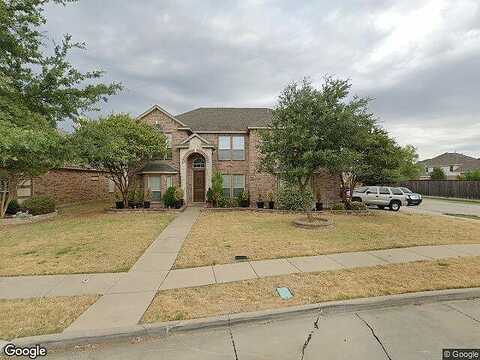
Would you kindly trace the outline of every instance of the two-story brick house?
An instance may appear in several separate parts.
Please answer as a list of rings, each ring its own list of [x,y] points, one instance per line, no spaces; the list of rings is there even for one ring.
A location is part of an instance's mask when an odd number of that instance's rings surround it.
[[[217,170],[223,175],[224,191],[225,196],[233,197],[243,190],[249,191],[252,206],[260,195],[265,200],[268,192],[277,190],[277,177],[258,171],[259,157],[257,146],[260,140],[259,130],[267,128],[272,116],[272,110],[267,108],[200,108],[174,116],[157,105],[155,105],[137,117],[139,121],[144,121],[164,132],[170,146],[170,151],[166,159],[152,161],[145,166],[140,173],[146,186],[152,191],[152,202],[159,201],[169,186],[180,186],[184,191],[187,204],[205,202],[207,189],[212,186],[212,174]],[[321,197],[324,202],[337,200],[339,196],[339,183],[336,178],[320,170],[312,184],[317,196]]]

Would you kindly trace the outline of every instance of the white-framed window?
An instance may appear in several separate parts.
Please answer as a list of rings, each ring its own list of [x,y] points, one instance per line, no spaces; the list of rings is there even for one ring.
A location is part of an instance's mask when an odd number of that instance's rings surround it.
[[[116,188],[114,181],[112,179],[108,179],[108,192],[111,193],[115,192],[115,186]]]
[[[245,160],[245,140],[244,136],[227,136],[221,135],[223,136],[219,136],[218,157],[219,160]]]
[[[201,169],[205,168],[205,159],[203,158],[195,158],[193,161],[193,168],[196,169]]]
[[[231,156],[231,144],[230,140],[231,140],[230,136],[219,136],[218,157],[219,160],[229,160],[231,159],[230,154]]]
[[[165,156],[165,160],[171,160],[173,155],[172,150],[172,134],[168,133],[163,135],[167,136],[166,137],[167,148],[166,151]]]
[[[168,188],[173,186],[173,176],[167,176],[166,179],[166,184],[167,190]]]
[[[245,140],[243,136],[233,136],[232,139],[232,149],[233,147],[232,154],[232,160],[245,160]]]
[[[229,175],[223,174],[223,190],[224,196],[229,198],[233,197],[237,197],[241,192],[245,190],[245,175],[239,174]]]
[[[231,197],[231,175],[222,175],[223,177],[223,193],[225,197]]]
[[[157,175],[151,175],[153,176],[149,176],[149,186],[152,196],[152,201],[161,201],[161,176]]]

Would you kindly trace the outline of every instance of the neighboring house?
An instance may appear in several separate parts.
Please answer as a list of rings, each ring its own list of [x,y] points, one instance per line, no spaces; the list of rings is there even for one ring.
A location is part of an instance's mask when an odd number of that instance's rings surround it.
[[[457,179],[459,175],[462,175],[466,172],[480,169],[480,160],[460,153],[449,153],[447,152],[436,157],[418,162],[423,168],[424,173],[422,177],[424,179],[429,179],[434,168],[441,168],[444,172],[449,180],[453,180]]]
[[[205,202],[208,189],[212,186],[212,174],[218,170],[223,176],[224,194],[228,197],[236,197],[243,189],[249,193],[251,205],[260,197],[265,200],[268,193],[277,189],[277,178],[269,174],[258,172],[259,154],[257,147],[260,140],[259,131],[266,128],[272,117],[272,110],[267,108],[200,108],[175,116],[156,105],[137,117],[139,121],[143,121],[155,127],[168,137],[169,151],[165,159],[158,159],[147,164],[140,172],[144,186],[149,188],[152,193],[152,201],[159,203],[168,186],[180,186],[184,191],[187,204]],[[324,171],[319,171],[312,184],[316,195],[325,202],[338,200],[340,191],[339,180]]]

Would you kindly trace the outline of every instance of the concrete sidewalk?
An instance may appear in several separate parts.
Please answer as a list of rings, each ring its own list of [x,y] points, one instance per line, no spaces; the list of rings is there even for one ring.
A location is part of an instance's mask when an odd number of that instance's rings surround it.
[[[122,275],[117,282],[106,291],[104,295],[67,328],[65,332],[74,331],[93,330],[122,327],[136,324],[140,319],[154,297],[158,289],[165,279],[174,262],[179,251],[192,226],[199,215],[200,209],[196,207],[189,207],[174,219],[144,253],[128,273]]]
[[[0,298],[6,299],[40,297],[69,296],[93,294],[119,295],[129,293],[137,293],[138,301],[146,302],[149,297],[148,292],[178,288],[193,287],[219,283],[225,283],[271,276],[291,274],[291,273],[329,271],[381,265],[404,263],[416,261],[427,261],[457,257],[480,256],[480,244],[470,244],[423,246],[335,254],[255,261],[182,269],[170,270],[178,253],[171,250],[181,247],[182,240],[173,236],[172,231],[179,227],[179,237],[187,236],[189,225],[182,220],[155,241],[128,273],[106,274],[61,275],[0,278]],[[113,298],[121,298],[121,296],[109,296]]]

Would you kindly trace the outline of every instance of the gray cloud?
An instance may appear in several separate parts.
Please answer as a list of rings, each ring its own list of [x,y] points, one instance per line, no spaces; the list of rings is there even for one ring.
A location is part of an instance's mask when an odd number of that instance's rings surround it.
[[[48,19],[47,30],[50,37],[59,40],[62,33],[71,33],[77,41],[86,41],[88,50],[75,52],[71,60],[83,69],[101,68],[107,72],[105,80],[122,81],[126,88],[123,93],[111,99],[101,112],[126,111],[137,115],[156,102],[174,114],[200,106],[273,106],[280,91],[289,82],[309,75],[318,85],[325,74],[351,79],[354,93],[375,98],[372,108],[387,129],[403,144],[411,143],[417,146],[422,158],[446,151],[460,151],[480,157],[479,91],[480,87],[480,4],[474,0],[385,1],[381,0],[332,2],[327,0],[298,2],[290,1],[172,1],[82,0],[78,3],[65,6],[49,5],[46,12]]]

